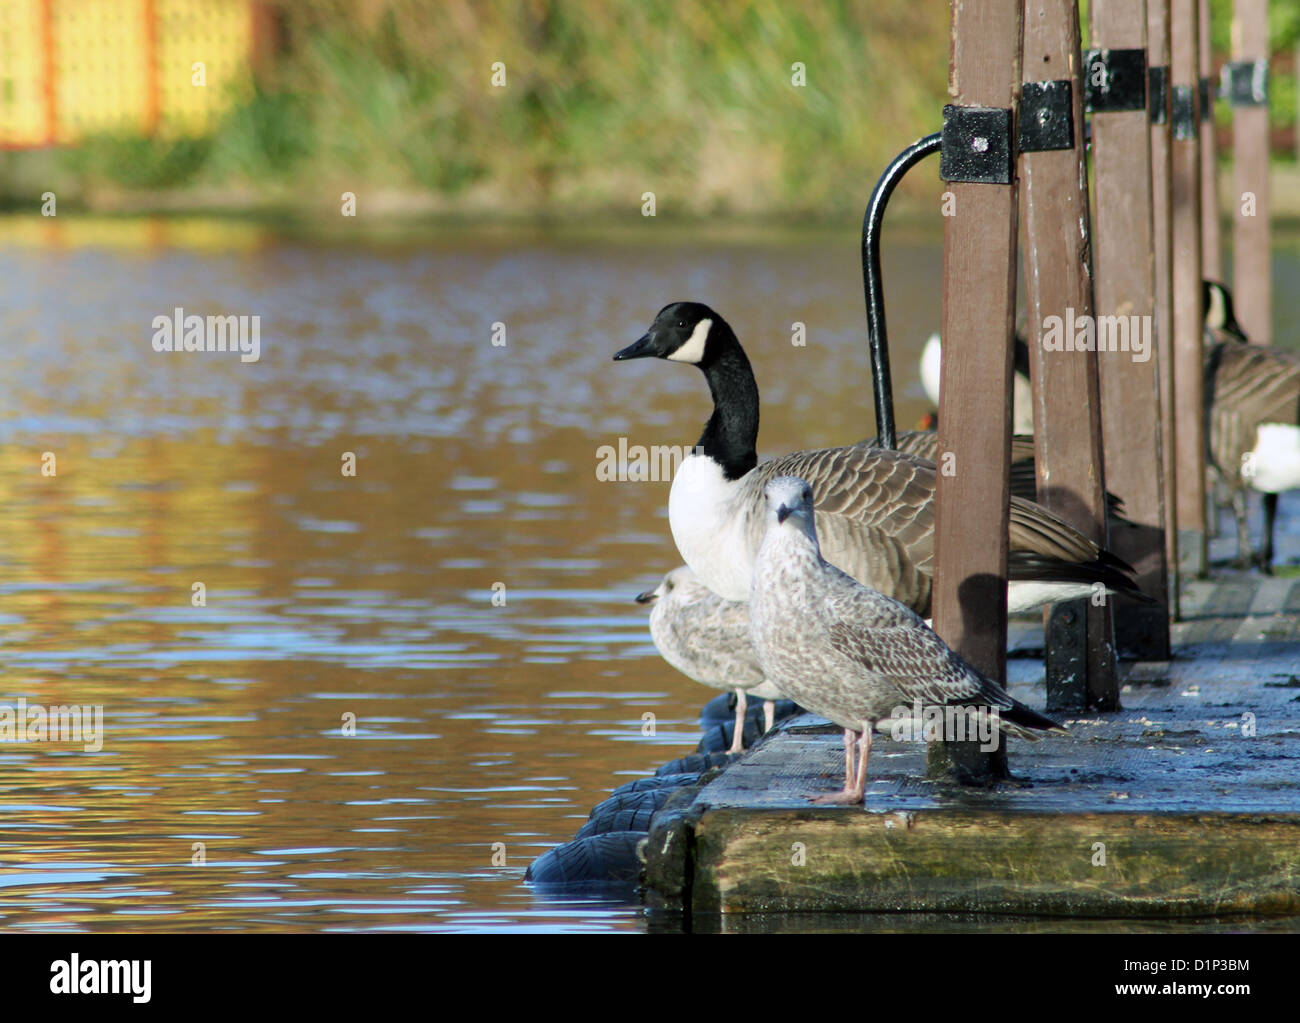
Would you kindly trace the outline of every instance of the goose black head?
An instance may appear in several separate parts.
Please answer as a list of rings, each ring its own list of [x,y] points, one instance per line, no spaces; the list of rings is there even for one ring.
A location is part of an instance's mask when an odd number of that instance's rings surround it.
[[[635,342],[614,355],[614,361],[653,357],[697,365],[706,363],[731,334],[730,328],[722,318],[707,305],[693,302],[674,302],[661,309],[648,331]]]

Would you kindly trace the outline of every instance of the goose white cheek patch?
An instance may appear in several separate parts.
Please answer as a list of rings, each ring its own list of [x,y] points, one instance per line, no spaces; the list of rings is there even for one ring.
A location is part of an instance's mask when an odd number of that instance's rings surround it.
[[[689,339],[675,351],[667,356],[667,360],[691,363],[699,363],[703,357],[705,346],[712,323],[712,318],[704,318],[698,322]]]
[[[1211,286],[1208,290],[1209,298],[1209,307],[1205,313],[1205,318],[1210,327],[1221,328],[1226,322],[1226,307],[1223,295],[1219,288]]]

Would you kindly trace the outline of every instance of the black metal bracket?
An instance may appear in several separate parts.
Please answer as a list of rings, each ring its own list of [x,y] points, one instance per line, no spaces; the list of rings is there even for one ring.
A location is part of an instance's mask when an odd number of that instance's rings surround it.
[[[1090,49],[1084,52],[1083,63],[1084,98],[1087,111],[1093,113],[1141,110],[1147,108],[1147,57],[1145,49]]]
[[[945,181],[967,183],[1010,184],[1013,170],[1012,115],[1010,108],[947,105],[943,108],[944,120],[941,136],[941,158],[940,175]]]
[[[1030,152],[1073,149],[1074,145],[1074,134],[1072,84],[1070,79],[1022,83],[1018,144],[1020,152]]]
[[[1203,122],[1213,120],[1213,108],[1211,96],[1211,87],[1209,78],[1203,76],[1199,81],[1200,120]]]
[[[1174,85],[1172,89],[1171,118],[1172,136],[1174,140],[1192,140],[1197,138],[1197,121],[1195,115],[1195,87],[1188,85]]]
[[[1165,66],[1150,66],[1148,70],[1148,103],[1149,119],[1151,124],[1163,124],[1167,122],[1169,110],[1169,68]]]
[[[1268,61],[1263,59],[1251,61],[1236,61],[1225,64],[1222,69],[1221,86],[1221,94],[1230,101],[1233,106],[1266,106],[1268,102]]]
[[[896,448],[896,434],[880,258],[880,238],[885,210],[893,190],[908,170],[927,156],[940,151],[943,141],[942,133],[934,133],[915,142],[894,159],[877,182],[864,215],[862,238],[862,262],[878,443],[882,448]]]

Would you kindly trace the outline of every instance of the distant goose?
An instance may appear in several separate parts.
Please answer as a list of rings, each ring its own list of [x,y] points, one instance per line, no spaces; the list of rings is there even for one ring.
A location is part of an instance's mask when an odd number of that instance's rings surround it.
[[[765,732],[774,724],[774,701],[782,698],[781,691],[765,679],[749,636],[749,610],[747,604],[723,600],[698,581],[690,569],[683,565],[667,574],[656,589],[636,596],[637,603],[654,605],[650,618],[650,633],[657,648],[666,661],[689,678],[713,688],[733,691],[736,697],[735,728],[730,752],[741,752],[748,695],[764,700]]]
[[[1224,334],[1246,343],[1249,339],[1235,317],[1234,301],[1230,290],[1221,282],[1203,279],[1202,283],[1204,324],[1207,329],[1207,342],[1220,340],[1215,334]]]
[[[1236,321],[1230,292],[1218,282],[1204,281],[1203,288],[1206,316],[1206,333],[1204,351],[1204,394],[1208,476],[1220,479],[1229,491],[1238,533],[1238,564],[1244,567],[1254,562],[1271,574],[1278,493],[1300,488],[1300,353],[1250,344]],[[1263,495],[1264,520],[1261,551],[1252,557],[1247,516],[1246,489],[1254,489]]]
[[[766,484],[767,529],[755,567],[750,604],[751,636],[766,677],[801,705],[845,729],[845,785],[841,792],[815,798],[815,803],[862,803],[873,728],[900,708],[911,711],[914,704],[994,708],[1000,733],[1036,740],[1043,731],[1067,734],[1062,726],[1025,706],[958,656],[909,607],[862,585],[821,558],[813,509],[813,490],[804,479],[778,476]]]
[[[675,303],[662,309],[648,333],[613,357],[617,360],[652,357],[694,364],[705,374],[715,408],[695,449],[681,463],[674,477],[669,498],[670,527],[679,552],[704,585],[727,600],[747,601],[753,566],[764,532],[763,484],[775,476],[798,475],[811,481],[817,504],[817,527],[827,558],[865,584],[899,600],[923,615],[929,614],[933,562],[936,468],[929,461],[891,450],[854,446],[791,453],[756,467],[760,398],[749,362],[729,324],[709,307],[696,303]],[[1056,601],[1091,595],[1094,583],[1144,599],[1130,576],[1133,569],[1039,505],[1013,497],[1010,503],[1009,609],[1013,614]]]
[[[1028,343],[1018,333],[1014,338],[1013,415],[1013,432],[1018,435],[1032,435],[1034,430]],[[920,375],[923,389],[932,407],[938,409],[939,403],[942,351],[940,334],[932,333],[924,346],[920,360]]]

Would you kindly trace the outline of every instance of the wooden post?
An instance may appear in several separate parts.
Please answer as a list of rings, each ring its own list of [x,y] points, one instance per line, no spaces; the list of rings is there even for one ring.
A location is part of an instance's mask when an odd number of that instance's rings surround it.
[[[1160,420],[1158,356],[1155,349],[1152,181],[1149,121],[1146,98],[1146,4],[1131,0],[1094,0],[1091,7],[1091,38],[1094,51],[1111,51],[1084,68],[1093,98],[1092,139],[1096,197],[1095,202],[1094,285],[1107,488],[1121,497],[1134,527],[1114,531],[1111,549],[1134,565],[1141,590],[1159,603],[1147,606],[1116,597],[1115,616],[1116,636],[1121,653],[1149,661],[1169,657],[1168,590]],[[1106,333],[1112,350],[1122,324],[1146,337],[1145,359],[1137,351],[1101,350]]]
[[[1083,81],[1080,74],[1079,20],[1076,0],[1025,0],[1023,63],[1025,81],[1021,101],[1020,203],[1026,238],[1025,279],[1039,501],[1102,546],[1108,546],[1100,400],[1096,350],[1048,351],[1041,340],[1053,317],[1058,327],[1093,316],[1088,196],[1083,139]],[[1050,610],[1045,639],[1048,710],[1082,710],[1090,706],[1118,707],[1119,691],[1110,603],[1098,605],[1084,598]],[[1070,141],[1029,133],[1030,127],[1064,120],[1070,129]],[[1063,112],[1050,106],[1056,96],[1070,99]]]
[[[250,28],[250,63],[255,80],[264,87],[274,87],[278,59],[285,45],[285,10],[262,0],[251,0],[249,6]]]
[[[39,11],[42,58],[42,89],[45,108],[45,131],[46,145],[53,146],[59,142],[59,111],[58,107],[59,89],[59,77],[53,19],[54,0],[42,0]]]
[[[1151,146],[1153,201],[1153,236],[1155,259],[1155,321],[1159,367],[1162,469],[1164,475],[1165,513],[1164,517],[1166,560],[1169,584],[1169,605],[1174,618],[1178,617],[1179,578],[1176,509],[1176,425],[1174,411],[1174,381],[1175,365],[1172,340],[1173,309],[1172,300],[1170,79],[1170,0],[1147,0],[1148,52],[1151,69],[1150,81],[1158,87],[1148,98]]]
[[[143,22],[143,72],[145,77],[144,92],[145,98],[143,124],[145,134],[154,135],[159,127],[161,112],[161,92],[159,78],[159,34],[160,26],[156,0],[142,0],[141,11]]]
[[[1017,257],[1017,191],[1013,170],[1015,114],[1020,91],[1023,0],[952,0],[949,90],[953,106],[946,108],[941,169],[955,214],[945,220],[942,311],[943,359],[941,377],[940,451],[954,455],[952,476],[940,473],[936,497],[934,624],[938,633],[975,667],[1000,683],[1005,681],[1006,617],[1011,393]],[[931,772],[946,771],[970,781],[1006,775],[1005,750],[984,755],[974,743],[931,744],[929,758]],[[979,182],[970,166],[958,172],[956,165],[983,159],[1005,178],[1005,184]],[[957,126],[976,108],[995,108],[988,116],[992,130],[957,131]],[[998,124],[1008,137],[999,139]]]
[[[1267,13],[1267,0],[1236,0],[1233,27],[1233,139],[1235,189],[1233,217],[1234,233],[1234,296],[1236,317],[1251,342],[1271,345],[1271,235],[1269,215],[1269,134],[1267,92],[1267,64],[1269,56]],[[1243,65],[1255,63],[1254,71]]]
[[[1198,21],[1198,46],[1200,125],[1202,264],[1202,275],[1206,280],[1223,281],[1222,254],[1217,171],[1217,142],[1214,126],[1214,95],[1213,56],[1211,46],[1209,0],[1199,0]]]
[[[1173,320],[1174,334],[1177,476],[1176,515],[1179,529],[1178,546],[1183,570],[1202,577],[1207,571],[1203,409],[1201,252],[1199,115],[1198,0],[1171,0],[1172,156]]]

